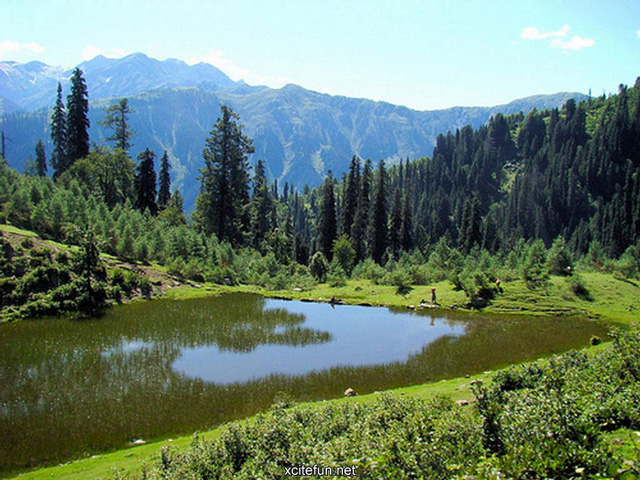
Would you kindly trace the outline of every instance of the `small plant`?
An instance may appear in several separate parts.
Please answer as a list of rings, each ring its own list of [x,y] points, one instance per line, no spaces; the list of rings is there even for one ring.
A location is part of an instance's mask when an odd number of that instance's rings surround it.
[[[312,257],[310,262],[309,269],[311,273],[320,283],[324,283],[326,281],[330,266],[325,256],[320,252],[316,252]]]
[[[407,271],[401,268],[398,268],[392,272],[390,276],[391,284],[396,287],[396,294],[400,295],[405,296],[413,289],[412,284],[411,278]]]
[[[290,393],[282,391],[278,391],[275,396],[272,404],[270,408],[272,410],[279,410],[286,409],[296,404],[296,400]]]
[[[570,289],[575,295],[584,300],[588,301],[592,301],[593,299],[581,276],[576,274],[570,277],[567,277],[566,281]]]
[[[22,247],[26,249],[32,249],[34,244],[32,238],[28,236],[27,236],[22,239],[21,243],[20,243]]]

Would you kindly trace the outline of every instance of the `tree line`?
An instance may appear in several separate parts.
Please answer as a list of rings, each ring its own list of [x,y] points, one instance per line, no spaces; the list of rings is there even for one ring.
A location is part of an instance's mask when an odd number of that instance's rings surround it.
[[[638,238],[640,231],[640,83],[631,88],[621,86],[617,95],[589,99],[578,104],[570,99],[562,108],[507,116],[498,114],[479,129],[467,127],[438,136],[432,158],[401,161],[392,167],[353,156],[348,171],[338,180],[329,171],[322,186],[298,191],[291,185],[268,181],[262,159],[251,169],[248,157],[255,151],[251,140],[244,132],[238,115],[225,105],[204,144],[200,191],[190,223],[184,214],[180,192],[171,192],[170,162],[165,151],[156,175],[155,153],[145,148],[135,163],[128,157],[134,134],[128,122],[133,112],[124,98],[106,110],[104,124],[112,129],[114,148],[88,147],[87,91],[79,69],[73,74],[71,92],[63,106],[60,86],[51,119],[53,181],[42,171],[22,178],[5,167],[0,180],[7,188],[1,199],[4,219],[64,241],[65,224],[94,225],[106,251],[132,260],[164,262],[173,271],[196,279],[282,285],[295,281],[306,282],[359,275],[384,277],[381,265],[399,283],[421,282],[440,277],[440,273],[420,273],[423,268],[435,269],[464,289],[465,278],[473,278],[470,294],[494,277],[473,275],[483,257],[480,252],[524,268],[523,277],[535,279],[548,249],[550,258],[587,256],[597,262],[625,255],[638,265]],[[464,267],[464,258],[474,258],[473,266]],[[410,279],[395,271],[402,265]],[[572,264],[561,261],[555,272]]]

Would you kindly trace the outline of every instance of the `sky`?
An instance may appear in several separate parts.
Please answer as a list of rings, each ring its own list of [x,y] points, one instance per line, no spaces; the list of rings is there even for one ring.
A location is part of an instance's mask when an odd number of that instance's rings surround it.
[[[440,0],[436,1],[418,0],[212,0],[99,0],[0,0],[0,61],[12,60],[22,62],[37,60],[51,65],[71,67],[98,54],[116,58],[139,51],[157,59],[176,58],[191,64],[203,61],[215,65],[233,79],[278,88],[290,83],[324,93],[384,101],[423,111],[458,106],[493,106],[531,95],[572,91],[595,94],[616,93],[619,84],[633,85],[640,74],[640,0],[507,0]]]

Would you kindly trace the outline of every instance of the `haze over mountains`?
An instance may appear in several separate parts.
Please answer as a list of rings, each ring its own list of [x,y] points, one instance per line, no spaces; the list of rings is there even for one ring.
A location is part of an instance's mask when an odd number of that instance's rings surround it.
[[[104,116],[104,108],[125,95],[134,111],[130,119],[135,132],[131,153],[134,157],[148,146],[160,156],[166,149],[172,161],[174,186],[184,191],[186,209],[191,209],[199,189],[198,170],[203,164],[201,153],[205,139],[219,115],[219,104],[228,104],[239,113],[247,135],[254,139],[256,151],[250,162],[264,159],[270,179],[292,183],[300,189],[305,183],[313,187],[321,182],[329,169],[338,177],[346,170],[353,154],[374,160],[385,159],[393,163],[403,159],[431,155],[437,135],[467,125],[478,127],[499,111],[506,114],[559,106],[569,98],[582,99],[585,95],[578,93],[562,93],[529,97],[496,107],[457,107],[443,110],[419,111],[383,102],[322,94],[291,84],[279,89],[247,85],[243,81],[235,82],[214,66],[204,63],[190,66],[181,61],[172,59],[161,61],[136,53],[120,59],[111,59],[100,56],[79,65],[85,74],[90,98],[91,140],[100,144],[108,134],[98,123]],[[48,110],[53,104],[58,81],[67,89],[72,71],[35,62],[26,63],[0,62],[0,128],[10,140],[7,144],[7,160],[20,170],[33,151],[36,143],[41,138],[51,152]]]

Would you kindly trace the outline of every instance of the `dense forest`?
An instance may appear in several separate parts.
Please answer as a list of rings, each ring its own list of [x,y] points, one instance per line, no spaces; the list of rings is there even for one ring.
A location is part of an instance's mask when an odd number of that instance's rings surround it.
[[[52,151],[48,163],[42,142],[35,145],[35,156],[24,175],[10,169],[0,157],[0,221],[35,231],[43,237],[72,244],[87,243],[87,231],[96,248],[126,260],[164,265],[169,272],[197,281],[258,284],[273,289],[300,287],[328,280],[336,284],[352,276],[393,283],[401,290],[447,277],[472,298],[487,295],[490,284],[515,272],[533,286],[550,273],[571,275],[574,263],[580,259],[591,267],[612,269],[627,277],[637,275],[640,264],[640,80],[631,88],[620,85],[619,94],[566,102],[563,108],[505,116],[498,114],[478,130],[468,127],[439,136],[432,156],[391,166],[353,157],[348,173],[336,180],[329,171],[323,186],[298,191],[290,184],[269,183],[261,160],[251,172],[248,159],[254,151],[253,141],[243,133],[240,117],[225,105],[203,148],[204,167],[200,171],[201,190],[189,222],[179,191],[171,191],[170,163],[165,151],[161,157],[147,149],[134,161],[127,152],[136,139],[128,120],[135,113],[124,98],[105,110],[104,125],[113,130],[107,145],[89,145],[88,92],[81,71],[76,69],[65,106],[60,87],[51,116]],[[23,278],[34,273],[10,265],[15,254],[3,249],[3,307],[25,302]],[[65,282],[63,275],[44,275],[37,282],[43,306]]]

